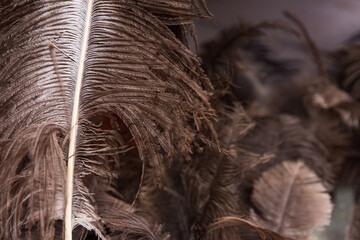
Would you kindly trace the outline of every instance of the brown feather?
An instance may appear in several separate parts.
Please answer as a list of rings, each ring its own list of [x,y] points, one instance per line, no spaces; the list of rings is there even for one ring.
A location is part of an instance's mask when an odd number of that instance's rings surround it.
[[[243,109],[239,104],[235,104],[236,107],[225,110],[218,110],[221,115],[217,127],[221,142],[226,148],[222,154],[206,149],[204,154],[198,156],[185,171],[183,175],[188,204],[190,207],[190,219],[192,219],[192,232],[191,239],[218,239],[219,236],[209,235],[206,234],[206,228],[218,218],[228,216],[242,216],[247,212],[242,203],[237,187],[240,184],[246,179],[247,173],[258,164],[268,161],[272,157],[265,154],[260,154],[248,152],[238,147],[238,143],[254,126],[253,122],[246,114]],[[220,239],[231,239],[237,234],[231,231],[223,231]]]
[[[92,194],[84,182],[84,178],[91,175],[98,175],[108,179],[117,177],[123,152],[134,150],[134,143],[124,141],[124,136],[116,129],[103,129],[101,123],[93,120],[100,116],[115,116],[114,121],[122,119],[134,140],[140,158],[154,169],[155,181],[160,184],[166,165],[171,163],[171,158],[179,154],[189,157],[193,150],[193,143],[205,138],[201,130],[212,129],[211,119],[215,116],[208,101],[211,85],[200,67],[199,61],[175,36],[165,24],[186,24],[195,16],[207,14],[202,1],[185,1],[177,3],[170,1],[124,1],[98,0],[94,4],[81,91],[76,152],[74,196],[73,227],[78,224],[104,238],[105,231],[103,222],[97,212]],[[37,229],[44,239],[52,239],[54,222],[63,219],[65,174],[72,109],[86,9],[86,1],[63,1],[43,0],[39,1],[9,1],[0,5],[0,82],[1,90],[0,103],[1,109],[0,122],[0,180],[3,184],[0,188],[0,219],[1,237],[18,239],[21,234]]]
[[[266,229],[261,228],[243,219],[234,217],[224,217],[219,219],[208,227],[208,233],[215,232],[220,232],[220,229],[227,229],[231,228],[237,230],[237,234],[233,237],[238,239],[257,240],[290,240],[290,238],[283,237],[276,233]]]
[[[312,171],[300,160],[296,162],[285,161],[269,169],[262,174],[261,178],[256,181],[251,199],[255,207],[250,213],[250,219],[259,226],[272,230],[286,236],[296,239],[307,239],[313,230],[329,223],[332,206],[330,202],[330,197],[320,180],[313,171]]]

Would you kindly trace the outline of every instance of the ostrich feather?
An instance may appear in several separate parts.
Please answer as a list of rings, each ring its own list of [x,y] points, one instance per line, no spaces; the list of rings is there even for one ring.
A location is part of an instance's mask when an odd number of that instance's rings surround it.
[[[242,22],[225,30],[215,39],[205,43],[201,55],[203,61],[203,65],[206,72],[214,85],[215,91],[213,98],[214,103],[222,100],[228,103],[235,100],[242,101],[245,105],[249,101],[258,100],[266,97],[271,83],[276,82],[279,84],[281,79],[287,79],[295,73],[295,69],[292,68],[290,61],[284,61],[274,58],[275,52],[269,46],[267,29],[274,28],[293,33],[292,29],[280,22],[264,22],[256,25],[252,25]]]
[[[359,105],[360,94],[359,89],[359,55],[360,51],[359,44],[359,36],[358,34],[341,46],[334,55],[333,64],[335,79],[339,87],[349,94],[352,100],[340,102],[336,107],[336,109],[342,117],[343,122],[351,129],[352,143],[351,150],[349,148],[350,156],[344,164],[343,173],[343,178],[355,183],[355,205],[352,214],[351,222],[348,230],[346,239],[351,240],[359,239],[360,233],[359,229],[360,223],[360,216],[359,185],[359,167],[358,160],[359,152],[358,148],[359,144]]]
[[[117,198],[112,196],[104,191],[99,191],[94,195],[98,206],[97,210],[102,219],[108,228],[110,229],[108,235],[113,239],[127,239],[129,240],[134,239],[165,240],[170,238],[169,234],[163,234],[162,227],[156,224],[150,223],[133,209],[132,209],[130,205],[122,201]]]
[[[224,148],[224,153],[219,153],[205,149],[205,153],[196,157],[196,158],[184,172],[182,176],[188,204],[189,208],[191,224],[191,235],[190,239],[231,239],[236,238],[238,233],[230,229],[223,231],[218,235],[212,233],[207,233],[206,230],[217,218],[230,216],[237,217],[242,217],[246,213],[246,209],[242,204],[242,200],[236,187],[244,182],[249,171],[256,166],[269,160],[272,156],[265,154],[258,154],[246,151],[238,146],[238,142],[254,127],[254,123],[247,115],[242,107],[238,103],[232,108],[219,110],[219,122],[217,126],[219,138]]]
[[[248,179],[246,182],[248,187],[252,187],[253,181],[261,176],[262,172],[283,161],[296,161],[301,158],[320,178],[328,190],[333,189],[334,179],[334,175],[331,163],[329,161],[329,151],[326,147],[312,132],[307,129],[305,124],[298,117],[287,115],[281,115],[272,117],[252,118],[256,125],[239,143],[238,145],[246,151],[253,152],[259,154],[270,153],[274,155],[274,159],[254,168],[250,175],[252,179]]]
[[[359,80],[358,82],[359,76],[358,66],[359,58],[359,45],[357,41],[351,41],[338,50],[334,55],[333,64],[335,79],[339,87],[348,94],[347,99],[343,99],[343,101],[337,101],[338,105],[335,106],[335,108],[346,124],[351,128],[355,129],[359,128],[360,115],[359,110]]]
[[[172,240],[188,240],[190,235],[189,216],[189,207],[186,201],[186,194],[181,180],[181,174],[187,164],[187,162],[178,161],[173,163],[164,176],[164,183],[162,189],[158,189],[153,183],[154,174],[152,174],[152,169],[146,168],[144,176],[144,180],[139,193],[139,197],[135,204],[135,208],[140,212],[147,213],[143,216],[149,223],[160,223],[162,226],[164,231],[170,234]]]
[[[333,82],[325,68],[317,47],[303,23],[296,16],[289,12],[285,11],[284,15],[296,24],[302,33],[308,46],[315,65],[318,67],[318,76],[312,76],[312,82],[307,83],[307,90],[304,92],[305,104],[308,111],[314,111],[313,107],[337,112],[343,123],[350,128],[357,128],[359,125],[359,118],[358,103],[348,94],[337,87]],[[316,121],[316,119],[312,119],[310,120]],[[330,118],[329,121],[333,121]],[[310,116],[311,112],[309,112]]]
[[[330,200],[330,196],[315,173],[308,168],[302,161],[294,162],[285,161],[280,164],[273,167],[263,173],[260,179],[255,182],[252,198],[255,208],[250,211],[250,219],[258,225],[295,239],[308,239],[312,230],[329,223],[332,207]]]
[[[211,85],[201,69],[197,59],[174,35],[165,24],[173,18],[176,24],[187,23],[190,18],[206,12],[202,1],[183,1],[173,4],[169,1],[96,1],[87,9],[87,1],[61,1],[46,0],[40,1],[4,2],[0,3],[0,81],[1,91],[0,162],[1,198],[0,221],[1,237],[17,239],[24,234],[31,238],[31,231],[40,230],[42,239],[52,239],[55,222],[64,218],[65,176],[67,167],[71,166],[68,159],[75,158],[74,178],[72,200],[72,229],[78,225],[93,231],[102,239],[106,239],[104,224],[95,207],[95,200],[84,179],[90,176],[99,176],[110,179],[117,176],[121,160],[135,145],[140,159],[154,168],[155,182],[160,185],[165,168],[175,154],[189,155],[193,152],[192,142],[204,138],[200,131],[207,128],[212,128],[211,121],[213,114],[208,101]],[[114,127],[107,129],[101,120],[103,115],[116,121],[121,120],[129,131],[135,144],[123,139],[119,130]],[[158,7],[170,5],[174,8],[165,12]],[[78,110],[72,107],[77,97],[80,101]],[[70,136],[74,144],[69,144],[70,131],[77,134],[77,138]],[[69,148],[74,150],[67,158]],[[83,63],[83,73],[78,69]],[[84,41],[87,32],[88,42]],[[90,19],[86,25],[86,16]]]

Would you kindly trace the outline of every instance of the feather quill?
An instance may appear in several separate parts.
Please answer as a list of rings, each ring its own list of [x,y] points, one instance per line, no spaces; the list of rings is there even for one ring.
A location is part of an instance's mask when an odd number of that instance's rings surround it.
[[[65,198],[65,207],[64,224],[65,240],[72,240],[72,210],[73,196],[74,174],[76,147],[78,129],[79,115],[80,96],[81,92],[84,70],[85,61],[88,43],[90,30],[91,16],[93,5],[93,1],[89,0],[87,5],[85,21],[84,26],[83,39],[82,39],[80,56],[75,85],[74,99],[73,104],[71,122],[71,127],[69,141],[69,148],[67,162],[67,173],[66,177]]]

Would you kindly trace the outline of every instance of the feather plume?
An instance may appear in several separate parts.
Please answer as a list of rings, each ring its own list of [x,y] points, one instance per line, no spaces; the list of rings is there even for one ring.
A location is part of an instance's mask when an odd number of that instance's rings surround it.
[[[202,89],[211,90],[211,85],[201,69],[197,59],[174,35],[166,26],[166,20],[179,24],[187,22],[204,9],[203,1],[185,1],[175,5],[168,1],[95,1],[89,8],[86,1],[60,1],[44,0],[0,3],[0,66],[1,90],[0,163],[1,197],[0,222],[1,236],[6,239],[17,239],[26,232],[29,236],[34,229],[40,230],[42,239],[52,239],[55,222],[64,218],[64,190],[67,164],[68,149],[74,149],[70,156],[75,158],[73,191],[72,210],[72,228],[79,225],[96,232],[97,237],[105,239],[104,223],[96,210],[93,197],[84,179],[91,175],[109,178],[116,177],[123,154],[133,148],[133,143],[123,141],[120,132],[114,128],[105,129],[102,122],[95,121],[105,115],[116,120],[121,119],[133,138],[140,158],[154,169],[155,181],[160,184],[166,164],[170,164],[173,156],[180,153],[188,157],[193,151],[192,143],[201,138],[200,129],[212,128],[213,113],[208,102],[208,93]],[[164,3],[174,6],[166,12],[158,7]],[[69,145],[69,132],[77,133],[78,138],[70,137],[74,143]],[[80,101],[78,110],[72,107],[77,97]],[[82,79],[82,84],[76,87],[76,79]],[[83,42],[87,30],[89,39]],[[83,74],[78,68],[83,64]],[[86,26],[86,15],[90,21]],[[72,118],[72,113],[79,116]]]
[[[153,183],[153,175],[148,167],[145,172],[144,181],[139,194],[139,198],[135,205],[137,210],[146,213],[145,218],[150,222],[162,223],[164,231],[170,233],[171,239],[188,240],[190,236],[189,215],[189,208],[186,201],[186,194],[184,191],[184,187],[182,183],[181,174],[184,169],[186,164],[180,161],[176,161],[168,170],[164,176],[164,183],[162,189],[158,189]]]
[[[330,196],[315,173],[312,171],[301,161],[293,162],[285,161],[269,169],[262,174],[261,178],[256,181],[251,199],[255,207],[250,213],[250,219],[258,225],[295,239],[307,239],[312,230],[329,223],[332,206],[330,202]]]
[[[135,239],[164,240],[169,239],[169,234],[162,234],[162,227],[157,225],[151,225],[147,222],[145,218],[138,214],[132,209],[130,205],[122,201],[117,198],[112,196],[104,191],[98,191],[95,196],[97,207],[98,212],[108,229],[107,233],[111,239],[129,239],[127,240]]]
[[[216,38],[204,44],[201,56],[203,60],[203,65],[206,72],[214,85],[215,91],[212,101],[215,103],[221,100],[228,104],[235,100],[245,102],[262,99],[265,104],[267,100],[268,89],[271,83],[276,82],[279,84],[279,79],[289,78],[295,72],[288,60],[287,62],[273,58],[274,52],[268,47],[269,43],[267,37],[266,29],[274,28],[293,33],[294,31],[282,23],[273,21],[275,22],[264,22],[256,25],[252,25],[242,22],[230,28],[225,30]]]
[[[245,151],[236,145],[247,133],[254,125],[252,121],[246,114],[240,104],[235,104],[236,107],[230,108],[227,110],[219,110],[220,116],[217,127],[222,146],[227,146],[222,154],[206,149],[204,154],[197,157],[185,171],[183,175],[183,180],[187,197],[188,206],[190,207],[190,214],[192,234],[190,239],[229,239],[236,238],[237,234],[236,231],[222,231],[221,237],[212,233],[206,234],[207,227],[217,219],[221,217],[232,216],[241,217],[246,213],[246,209],[242,204],[241,197],[236,187],[241,184],[246,177],[248,172],[258,164],[268,161],[271,156],[264,154],[258,154]]]
[[[283,161],[296,161],[301,158],[306,164],[311,169],[317,174],[328,191],[329,190],[333,189],[334,179],[334,175],[332,167],[328,160],[329,156],[329,151],[325,146],[312,132],[307,129],[305,124],[298,117],[287,115],[280,115],[276,117],[272,117],[254,118],[253,121],[257,124],[238,144],[238,146],[249,152],[253,152],[260,155],[266,153],[274,154],[274,159],[256,167],[253,170],[246,182],[247,187],[251,188],[254,181],[260,177],[262,172],[270,168]]]
[[[251,48],[251,43],[260,43],[259,38],[265,33],[253,26],[242,25],[232,28],[216,41],[209,44],[204,56],[204,66],[215,87],[215,96],[213,100],[215,103],[232,103],[235,98],[252,102],[247,109],[250,116],[264,116],[254,118],[255,126],[240,141],[236,142],[236,149],[242,149],[241,156],[250,153],[260,156],[266,153],[275,155],[269,161],[260,163],[244,174],[240,174],[244,179],[219,184],[216,189],[224,190],[218,195],[227,200],[211,198],[215,203],[219,203],[206,212],[214,214],[218,213],[230,216],[235,216],[240,213],[241,219],[248,216],[248,208],[254,204],[247,197],[254,189],[254,184],[261,176],[277,166],[291,160],[290,164],[295,164],[298,159],[302,159],[308,167],[309,172],[313,171],[320,186],[324,185],[324,190],[332,191],[334,187],[336,174],[340,172],[349,144],[350,132],[347,126],[356,126],[356,111],[347,111],[348,107],[354,110],[356,105],[348,95],[336,87],[330,80],[314,43],[301,22],[288,12],[287,16],[297,23],[309,45],[314,61],[318,67],[319,75],[306,79],[302,78],[288,79],[291,75],[279,74],[286,64],[269,64],[274,56],[265,50],[265,58],[267,62],[257,58],[256,48]],[[207,236],[215,239],[225,236],[230,239],[235,238],[236,234],[230,230],[217,235],[211,234]],[[238,171],[237,165],[223,161],[221,166],[224,170],[228,164],[234,172]],[[324,219],[324,215],[313,213],[319,219]],[[240,91],[234,84],[242,84]],[[298,116],[289,116],[282,113],[295,114]],[[259,202],[266,202],[266,200],[259,198]],[[295,231],[302,232],[301,226]],[[228,177],[227,169],[223,175]],[[309,196],[316,195],[309,191]],[[222,138],[221,131],[219,131],[220,140]],[[208,221],[203,218],[200,223]],[[269,228],[269,224],[261,227]],[[328,198],[329,205],[329,194],[325,194]],[[280,230],[272,228],[275,232]],[[252,209],[251,214],[256,214]],[[285,222],[291,224],[291,220]],[[261,51],[259,56],[263,56]],[[300,236],[292,235],[296,238]]]
[[[359,125],[359,113],[357,105],[358,105],[351,96],[337,87],[331,80],[330,76],[326,70],[317,47],[303,23],[296,16],[289,12],[285,11],[284,15],[296,24],[302,33],[310,50],[314,63],[318,69],[318,76],[314,76],[311,82],[307,83],[307,88],[304,94],[305,103],[304,103],[310,117],[315,108],[319,108],[325,110],[332,110],[337,112],[342,122],[350,128],[357,128]],[[319,119],[310,119],[315,122]],[[332,119],[328,120],[332,122]]]

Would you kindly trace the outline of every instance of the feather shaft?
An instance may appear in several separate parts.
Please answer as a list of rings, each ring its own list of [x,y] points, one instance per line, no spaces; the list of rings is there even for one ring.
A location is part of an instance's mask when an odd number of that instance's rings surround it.
[[[280,207],[282,209],[288,209],[289,205],[289,200],[293,191],[294,186],[300,171],[303,165],[303,163],[299,161],[294,166],[294,173],[292,177],[288,180],[289,184],[286,190],[285,189],[284,197],[282,200]],[[277,222],[277,225],[275,229],[276,232],[281,232],[282,228],[284,224],[285,219],[286,211],[281,211],[280,214],[280,216]]]
[[[69,148],[67,168],[66,188],[65,201],[65,217],[64,222],[65,228],[65,240],[72,240],[72,212],[73,190],[74,171],[75,163],[75,159],[76,145],[78,126],[79,112],[79,108],[81,89],[83,77],[86,54],[90,31],[91,16],[93,4],[93,0],[89,0],[87,8],[85,24],[81,50],[78,70],[75,90],[73,107],[71,127],[69,143]]]

